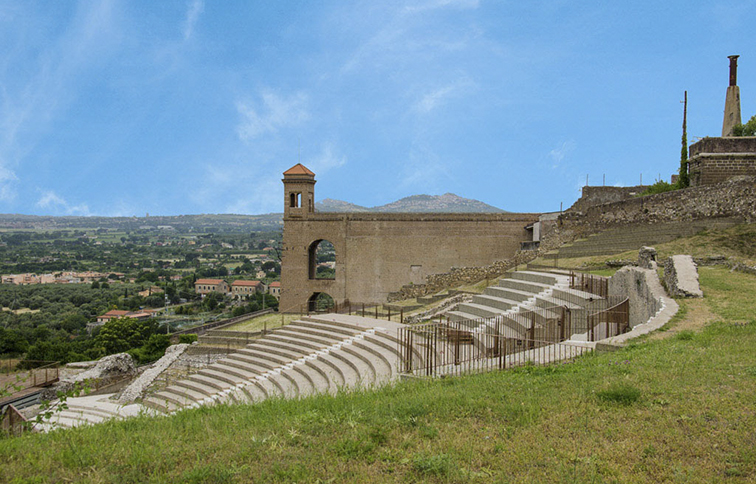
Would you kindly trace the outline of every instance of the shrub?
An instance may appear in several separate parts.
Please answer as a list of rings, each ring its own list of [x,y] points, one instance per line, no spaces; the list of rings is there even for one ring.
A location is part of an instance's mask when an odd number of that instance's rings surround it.
[[[662,180],[655,183],[648,188],[639,195],[642,196],[652,195],[656,194],[676,190],[678,187],[672,184],[666,182]]]
[[[191,344],[196,341],[198,341],[198,335],[196,334],[183,334],[179,335],[179,344]]]
[[[756,136],[756,114],[745,124],[739,124],[733,127],[733,135],[738,137],[743,136]]]

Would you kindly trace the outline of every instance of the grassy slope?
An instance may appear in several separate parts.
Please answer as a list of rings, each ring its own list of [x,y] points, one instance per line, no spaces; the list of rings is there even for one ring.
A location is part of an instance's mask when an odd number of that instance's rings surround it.
[[[756,224],[741,224],[727,229],[705,231],[693,236],[654,246],[658,254],[658,260],[662,261],[668,257],[677,254],[689,254],[695,257],[704,257],[714,255],[722,255],[749,265],[756,265]],[[559,267],[568,268],[586,267],[601,265],[608,259],[620,259],[637,260],[637,251],[629,251],[611,256],[598,256],[574,258],[560,258],[558,262]],[[555,265],[553,260],[537,259],[536,263],[551,266]]]
[[[756,478],[756,300],[756,278],[718,268],[702,268],[701,277],[708,304],[718,319],[699,333],[684,332],[666,340],[641,342],[617,353],[583,357],[573,363],[545,369],[527,369],[431,382],[406,382],[378,391],[247,406],[206,408],[183,412],[172,418],[136,419],[69,431],[0,440],[0,482],[216,482],[311,482],[335,478],[335,482],[406,482],[417,481],[462,482],[753,482]]]

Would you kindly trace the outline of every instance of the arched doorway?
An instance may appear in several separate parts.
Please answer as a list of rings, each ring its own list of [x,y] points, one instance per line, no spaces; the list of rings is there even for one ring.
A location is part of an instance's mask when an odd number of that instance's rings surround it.
[[[309,256],[309,279],[316,279],[335,280],[335,267],[336,255],[334,247],[330,241],[324,239],[320,239],[311,243],[308,250]]]
[[[308,300],[308,312],[327,312],[332,309],[335,305],[333,298],[329,294],[322,292],[318,293],[313,293]]]

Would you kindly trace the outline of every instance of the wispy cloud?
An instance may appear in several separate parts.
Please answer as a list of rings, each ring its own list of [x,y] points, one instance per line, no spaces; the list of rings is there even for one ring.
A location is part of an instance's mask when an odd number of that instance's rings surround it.
[[[15,173],[3,165],[5,164],[0,161],[0,201],[7,202],[13,201],[16,197],[16,184],[18,179]]]
[[[265,88],[260,94],[262,107],[257,107],[254,103],[247,101],[240,101],[236,103],[237,110],[242,118],[237,128],[238,137],[244,141],[249,141],[266,134],[276,133],[279,129],[297,125],[309,119],[308,100],[307,96],[301,92],[295,93],[288,96],[281,96]]]
[[[60,36],[37,51],[18,42],[8,64],[0,67],[0,158],[0,201],[9,201],[15,198],[16,189],[22,184],[19,167],[29,162],[28,156],[50,128],[51,124],[57,121],[78,95],[77,81],[86,75],[87,71],[110,52],[110,47],[118,42],[118,13],[115,2],[107,0],[93,4],[81,3],[70,23]],[[21,64],[23,69],[16,69]]]
[[[414,106],[415,111],[424,114],[429,113],[445,103],[451,98],[463,95],[471,89],[475,87],[475,83],[468,77],[464,77],[445,86],[433,90],[424,94],[419,101],[416,102]]]
[[[86,204],[74,205],[69,204],[65,199],[59,196],[54,191],[45,191],[37,202],[36,204],[39,208],[51,210],[56,213],[61,213],[67,215],[91,215],[90,210]]]
[[[416,144],[410,151],[407,162],[405,164],[401,174],[401,181],[400,186],[403,188],[410,188],[414,191],[420,190],[433,192],[438,190],[442,187],[447,187],[449,180],[453,179],[445,161],[427,145],[423,144]]]
[[[573,151],[576,147],[576,143],[572,138],[563,142],[558,146],[550,151],[548,155],[551,159],[553,163],[551,168],[557,168],[569,153]]]
[[[306,161],[308,167],[317,174],[329,171],[329,170],[340,167],[346,164],[347,158],[345,155],[337,154],[333,144],[329,142],[324,145],[321,153],[317,156]]]
[[[200,15],[204,10],[204,4],[203,0],[193,0],[188,7],[183,32],[184,40],[188,40],[192,37],[195,27]]]

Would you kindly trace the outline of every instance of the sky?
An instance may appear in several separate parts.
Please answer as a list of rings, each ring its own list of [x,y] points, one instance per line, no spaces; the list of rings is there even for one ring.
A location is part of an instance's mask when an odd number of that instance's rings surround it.
[[[367,206],[379,206],[409,195],[454,193],[515,212],[548,212],[572,205],[584,184],[626,186],[666,179],[679,168],[684,92],[688,91],[688,140],[720,135],[730,55],[739,54],[738,84],[741,90],[743,123],[756,113],[756,51],[752,33],[756,20],[756,1],[645,1],[623,2],[558,0],[278,1],[195,0],[181,1],[34,1],[0,0],[0,213],[119,216],[218,213],[256,214],[283,211],[282,172],[299,162],[316,172],[316,199],[332,198]]]

